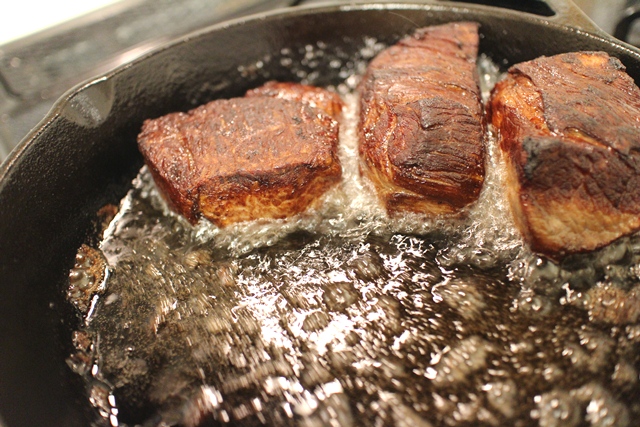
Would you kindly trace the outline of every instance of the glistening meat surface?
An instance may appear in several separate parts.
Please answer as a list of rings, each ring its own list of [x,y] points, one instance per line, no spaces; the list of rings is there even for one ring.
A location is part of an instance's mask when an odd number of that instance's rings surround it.
[[[588,251],[601,247],[622,236],[635,231],[640,227],[640,124],[637,119],[640,115],[640,91],[619,61],[602,52],[579,52],[541,58],[513,66],[506,79],[496,84],[490,104],[492,123],[499,132],[500,145],[508,164],[507,189],[510,202],[518,226],[535,251],[558,258],[570,253]]]
[[[482,107],[476,71],[476,60],[478,49],[478,25],[474,23],[452,23],[445,25],[423,28],[382,52],[371,62],[361,84],[360,151],[364,165],[363,170],[372,179],[383,202],[390,213],[406,210],[436,215],[455,213],[478,198],[484,179],[484,157]]]
[[[304,86],[290,84],[266,96],[256,96],[213,101],[186,113],[172,113],[154,120],[146,120],[137,142],[158,187],[175,210],[194,223],[201,216],[220,226],[260,218],[283,218],[303,211],[315,202],[318,197],[341,179],[341,168],[337,155],[338,123],[329,115],[305,102],[275,96],[280,92],[301,94],[310,90],[309,99],[316,99],[323,92]]]

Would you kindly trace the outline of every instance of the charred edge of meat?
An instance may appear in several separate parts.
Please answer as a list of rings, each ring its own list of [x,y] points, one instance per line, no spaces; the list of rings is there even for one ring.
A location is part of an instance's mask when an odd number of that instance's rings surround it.
[[[623,236],[635,232],[640,226],[640,172],[640,160],[637,155],[640,128],[626,118],[620,123],[611,116],[611,112],[629,115],[629,110],[638,111],[630,94],[640,92],[627,75],[622,73],[620,65],[603,53],[573,53],[544,58],[513,66],[507,78],[496,85],[493,92],[488,115],[499,133],[500,146],[507,161],[507,194],[517,225],[534,251],[559,260],[568,254],[586,252],[602,247]]]
[[[478,42],[477,23],[455,23],[418,30],[415,34],[382,52],[372,61],[359,88],[361,96],[359,133],[360,143],[359,150],[363,165],[361,170],[372,180],[389,213],[396,213],[407,210],[437,215],[460,213],[461,209],[478,199],[484,180],[484,122],[475,65]]]
[[[274,96],[258,96],[256,91],[255,96],[213,101],[186,113],[172,113],[158,119],[145,121],[138,139],[140,149],[160,191],[173,209],[195,224],[201,215],[219,226],[261,218],[283,218],[303,211],[341,178],[341,168],[337,154],[338,122],[328,115],[306,103]],[[305,86],[294,84],[274,84],[269,88],[285,94],[304,95]],[[318,98],[322,90],[318,89],[309,95],[310,100]]]
[[[637,161],[598,145],[580,144],[573,141],[550,137],[528,137],[523,141],[524,163],[516,164],[520,184],[521,202],[526,213],[532,250],[560,254],[589,251],[602,247],[622,236],[631,233],[640,226],[640,196],[631,189],[640,187],[640,175]]]

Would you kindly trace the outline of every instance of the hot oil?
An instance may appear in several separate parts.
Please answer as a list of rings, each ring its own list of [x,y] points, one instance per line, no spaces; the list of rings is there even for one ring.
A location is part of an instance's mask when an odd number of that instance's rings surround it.
[[[85,319],[85,327],[73,336],[78,352],[69,359],[70,366],[86,378],[91,400],[101,416],[97,424],[161,426],[229,423],[233,425],[352,426],[498,426],[502,425],[579,426],[628,426],[640,413],[637,401],[640,335],[639,313],[629,306],[640,306],[640,290],[636,285],[640,268],[640,238],[627,238],[593,255],[573,257],[559,266],[529,253],[516,231],[502,194],[501,161],[492,133],[488,138],[487,179],[479,201],[460,218],[427,220],[416,215],[388,219],[370,185],[358,174],[355,88],[358,66],[353,66],[340,90],[348,105],[341,131],[340,156],[344,171],[343,183],[329,192],[315,209],[291,219],[241,224],[221,230],[203,222],[194,227],[168,210],[145,168],[141,171],[99,246],[110,272]],[[499,74],[488,58],[480,59],[480,80],[491,85]],[[624,318],[592,303],[602,293],[612,306],[627,302]],[[381,48],[373,41],[366,42],[373,54]],[[310,49],[309,62],[318,53]]]

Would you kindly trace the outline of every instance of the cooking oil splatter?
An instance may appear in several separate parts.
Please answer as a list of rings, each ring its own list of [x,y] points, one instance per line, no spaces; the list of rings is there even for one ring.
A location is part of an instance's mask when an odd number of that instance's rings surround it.
[[[329,60],[345,80],[336,87],[348,104],[341,130],[340,154],[345,180],[325,196],[316,209],[286,220],[246,222],[222,230],[203,222],[194,227],[168,209],[144,167],[103,236],[96,258],[109,265],[107,283],[89,294],[93,302],[90,321],[72,337],[76,351],[68,360],[70,368],[87,379],[89,397],[100,417],[96,425],[193,426],[214,424],[308,426],[502,426],[627,426],[640,415],[638,374],[640,347],[637,301],[640,266],[640,237],[629,237],[593,254],[573,256],[558,265],[529,253],[515,228],[502,193],[502,162],[491,131],[487,136],[487,179],[479,200],[459,218],[426,219],[414,214],[390,220],[381,207],[370,184],[358,174],[355,87],[364,62],[356,64],[344,57],[323,58],[323,46],[304,47],[306,62],[300,64],[299,76],[313,84],[316,61]],[[485,98],[498,75],[490,60],[481,57],[479,73]],[[80,257],[71,275],[71,293],[85,284],[86,257]],[[249,78],[264,71],[271,57],[241,70]],[[382,49],[375,40],[364,41],[363,61]],[[87,310],[89,298],[78,292],[77,308]],[[279,61],[287,63],[287,51]]]

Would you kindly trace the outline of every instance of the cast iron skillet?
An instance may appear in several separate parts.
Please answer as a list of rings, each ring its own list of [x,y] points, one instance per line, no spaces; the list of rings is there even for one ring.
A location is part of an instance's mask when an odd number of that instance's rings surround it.
[[[363,37],[372,37],[389,44],[420,26],[470,19],[481,23],[481,50],[503,66],[543,55],[580,50],[603,50],[621,59],[636,82],[640,81],[640,52],[602,33],[568,0],[546,0],[555,15],[545,17],[493,7],[446,2],[394,4],[331,5],[288,9],[222,24],[185,37],[138,60],[68,92],[0,168],[0,413],[7,427],[64,426],[87,426],[94,418],[82,381],[64,364],[70,350],[70,332],[78,321],[63,292],[76,250],[92,231],[96,211],[107,202],[118,203],[143,162],[134,143],[143,119],[185,109],[215,98],[237,96],[271,78],[288,81],[299,80],[292,70],[279,64],[282,48],[290,48],[295,61],[303,57],[305,45],[324,42],[327,51],[349,58],[363,46]],[[315,83],[320,85],[340,82],[335,69],[321,61]],[[262,60],[262,68],[249,66]]]

